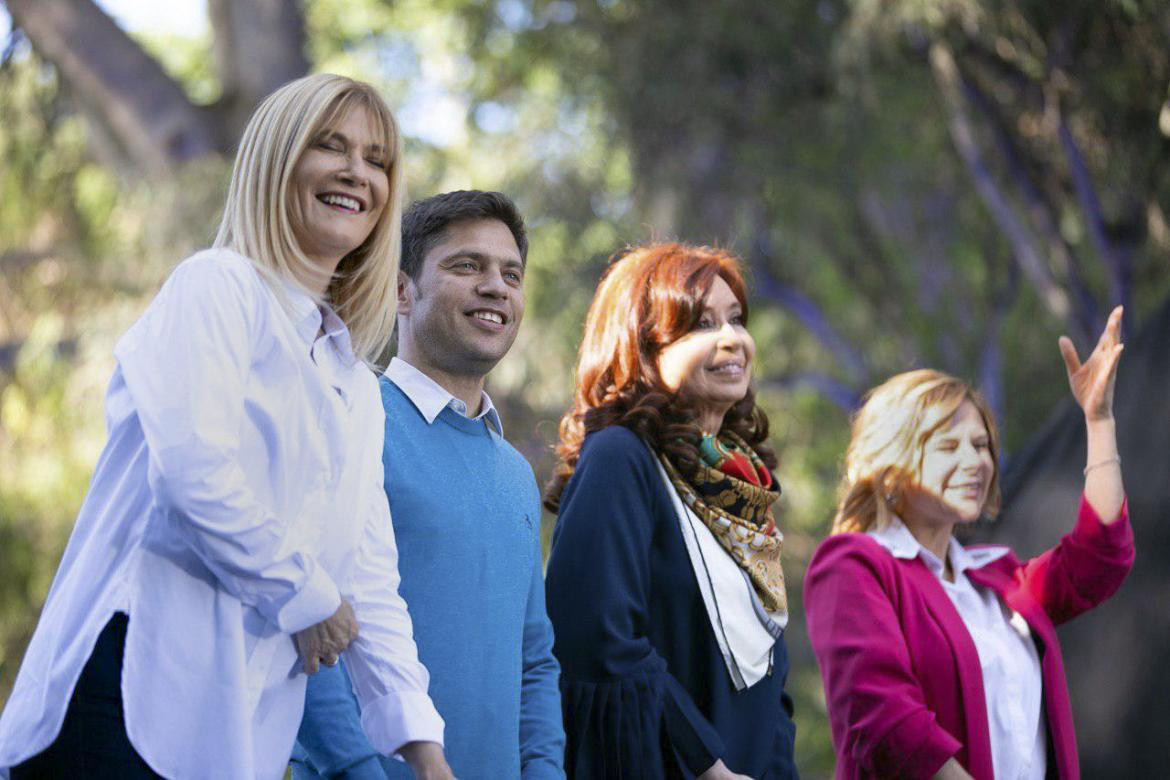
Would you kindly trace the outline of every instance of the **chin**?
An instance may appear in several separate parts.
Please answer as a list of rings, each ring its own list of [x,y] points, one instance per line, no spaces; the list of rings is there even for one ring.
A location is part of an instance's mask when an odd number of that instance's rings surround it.
[[[722,393],[717,396],[710,397],[704,400],[712,405],[727,406],[729,409],[743,400],[747,394],[746,388],[741,391],[737,391]]]
[[[982,511],[981,508],[973,510],[965,508],[955,512],[959,522],[963,524],[970,524],[978,521],[982,515]]]

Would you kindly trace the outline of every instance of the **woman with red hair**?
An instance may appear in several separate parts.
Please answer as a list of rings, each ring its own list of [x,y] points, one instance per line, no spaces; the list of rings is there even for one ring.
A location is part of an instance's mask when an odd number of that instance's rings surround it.
[[[738,260],[725,251],[676,243],[635,248],[616,261],[603,277],[589,311],[579,357],[574,404],[561,421],[558,466],[546,492],[546,506],[559,515],[546,580],[549,614],[555,629],[567,739],[566,771],[585,778],[794,778],[792,705],[783,688],[789,664],[782,636],[788,613],[780,556],[781,538],[771,511],[780,491],[772,474],[777,459],[766,444],[768,424],[750,389],[755,345],[746,328],[749,307]]]

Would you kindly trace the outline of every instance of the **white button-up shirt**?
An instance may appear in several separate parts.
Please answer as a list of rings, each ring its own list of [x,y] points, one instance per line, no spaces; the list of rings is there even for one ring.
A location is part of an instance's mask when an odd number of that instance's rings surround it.
[[[387,755],[413,739],[442,742],[443,723],[427,695],[428,673],[418,660],[406,605],[398,594],[397,555],[381,468],[385,416],[374,374],[352,353],[347,330],[337,316],[288,284],[278,296],[248,259],[227,250],[207,250],[179,265],[141,319],[122,337],[114,351],[118,363],[105,400],[109,437],[0,723],[0,767],[11,767],[48,747],[60,729],[73,688],[103,626],[117,609],[130,613],[123,668],[123,695],[127,732],[133,745],[155,771],[172,778],[281,778],[301,719],[306,679],[290,635],[333,615],[343,597],[354,606],[361,634],[345,655],[371,744]]]
[[[1008,553],[1007,548],[997,547],[968,550],[951,537],[947,553],[954,576],[954,583],[944,578],[944,562],[920,544],[901,521],[895,518],[889,526],[868,533],[895,557],[905,559],[920,558],[939,580],[971,636],[980,658],[989,726],[994,775],[997,780],[1043,780],[1046,771],[1047,751],[1046,725],[1044,720],[1040,660],[1028,626],[1022,617],[1005,606],[993,590],[975,586],[965,574],[966,570],[984,566]]]
[[[449,407],[465,418],[469,416],[466,403],[452,394],[434,380],[409,363],[395,356],[391,361],[385,372],[385,376],[395,383],[419,410],[428,424],[432,424],[444,408]],[[502,437],[502,424],[498,413],[486,391],[482,391],[480,412],[473,419],[478,420],[483,419],[494,428],[495,432]]]

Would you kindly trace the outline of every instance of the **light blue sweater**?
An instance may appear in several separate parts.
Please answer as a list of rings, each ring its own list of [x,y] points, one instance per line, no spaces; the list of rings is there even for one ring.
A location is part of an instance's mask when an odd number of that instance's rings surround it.
[[[540,514],[539,493],[529,464],[482,420],[471,420],[446,407],[430,425],[399,387],[383,376],[380,387],[386,412],[385,481],[399,554],[400,590],[409,607],[420,658],[431,674],[429,693],[446,723],[444,751],[455,775],[463,780],[478,778],[562,778],[564,740],[558,683],[559,667],[551,652],[553,638],[545,607],[539,540]],[[294,777],[408,778],[411,772],[402,761],[377,756],[361,731],[358,710],[342,665],[323,671],[310,679],[294,768]]]

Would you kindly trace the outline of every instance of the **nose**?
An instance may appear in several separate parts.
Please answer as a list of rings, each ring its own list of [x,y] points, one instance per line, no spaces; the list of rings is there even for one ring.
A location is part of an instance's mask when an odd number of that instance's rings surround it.
[[[499,268],[493,267],[489,267],[487,271],[483,273],[477,286],[477,292],[485,297],[500,298],[506,298],[509,287],[503,277],[503,271]]]
[[[729,348],[738,348],[742,347],[743,341],[741,333],[734,327],[730,321],[725,321],[718,332],[718,345]]]
[[[364,171],[363,161],[360,151],[355,149],[344,157],[345,164],[337,173],[338,178],[345,183],[351,186],[364,187],[369,183]]]
[[[975,445],[970,442],[965,442],[960,448],[960,466],[963,470],[974,473],[981,468],[983,464],[983,460],[981,452]]]

